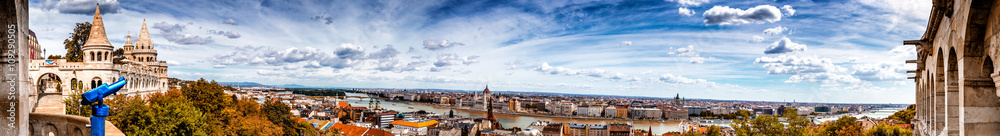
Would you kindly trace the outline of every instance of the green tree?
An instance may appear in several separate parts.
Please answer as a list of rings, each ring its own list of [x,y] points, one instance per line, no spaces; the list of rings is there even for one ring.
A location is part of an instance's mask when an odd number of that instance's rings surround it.
[[[314,128],[310,125],[304,122],[299,122],[293,118],[291,112],[291,108],[284,104],[278,101],[271,101],[269,100],[262,105],[261,112],[272,122],[284,128],[284,135],[300,135],[299,131],[303,131],[302,135],[303,134],[314,134],[315,132]]]
[[[63,101],[63,102],[65,106],[65,113],[69,115],[76,115],[80,116],[89,117],[91,114],[91,107],[88,105],[81,104],[81,99],[82,101],[81,95],[84,91],[81,89],[73,89],[71,93],[71,95],[67,96]]]
[[[799,136],[808,135],[807,129],[812,122],[804,117],[800,116],[797,114],[797,110],[794,108],[785,108],[784,114],[781,116],[785,117],[787,122],[788,122],[787,129],[785,134],[791,136]]]
[[[902,128],[889,124],[883,123],[879,123],[876,127],[869,130],[864,133],[867,136],[910,136],[914,133],[910,130]]]
[[[261,135],[276,136],[285,134],[282,127],[279,127],[266,119],[266,118],[259,116],[247,116],[243,117],[235,118],[236,121],[231,121],[227,126],[230,130],[227,135],[254,136]]]
[[[735,134],[739,136],[792,136],[809,135],[806,131],[809,123],[804,117],[800,117],[792,112],[787,112],[784,116],[788,119],[789,123],[788,125],[781,123],[777,117],[769,115],[759,115],[752,119],[745,113],[741,115],[742,119],[735,119],[730,125],[734,130]],[[793,109],[785,111],[794,111]]]
[[[69,62],[82,62],[84,58],[83,54],[82,47],[85,44],[89,37],[90,31],[92,24],[89,22],[85,22],[81,23],[76,23],[76,26],[68,39],[64,40],[64,47],[67,51],[64,57]]]
[[[896,123],[899,124],[908,124],[912,123],[910,121],[915,115],[915,104],[913,104],[908,106],[907,107],[907,108],[903,110],[901,110],[887,117],[887,118],[896,120]]]
[[[214,81],[209,82],[204,79],[200,79],[196,81],[189,83],[185,86],[181,86],[181,90],[187,98],[193,102],[194,106],[208,113],[216,114],[228,104],[232,103],[231,97],[224,93],[223,89],[224,88]]]
[[[862,134],[861,123],[857,122],[857,118],[850,116],[842,116],[835,121],[826,123],[823,127],[819,130],[817,135],[822,136],[861,136]]]
[[[45,59],[61,59],[64,58],[60,55],[50,55]]]
[[[145,134],[149,135],[152,133],[145,129],[147,125],[151,124],[156,117],[154,116],[155,112],[151,111],[149,107],[141,97],[122,95],[115,95],[114,99],[109,99],[107,102],[110,108],[110,114],[106,119],[111,122],[123,132],[130,135],[140,135]]]
[[[198,110],[193,103],[193,102],[186,99],[180,91],[169,91],[165,94],[155,94],[151,96],[149,101],[150,105],[150,110],[157,111],[150,127],[157,131],[153,131],[152,135],[206,135],[209,133],[205,131],[206,127],[220,127],[218,126],[207,126],[204,116],[202,111]],[[162,131],[164,130],[171,130],[169,131]]]
[[[112,60],[114,64],[122,64],[121,60],[125,59],[124,58],[124,52],[122,48],[117,48],[119,49],[115,49],[112,53]]]

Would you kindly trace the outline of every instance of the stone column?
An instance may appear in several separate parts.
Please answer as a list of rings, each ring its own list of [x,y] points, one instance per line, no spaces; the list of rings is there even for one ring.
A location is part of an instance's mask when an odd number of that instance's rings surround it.
[[[947,89],[952,88],[958,88],[954,86],[956,85],[946,84],[945,74],[943,74],[943,70],[940,70],[939,76],[938,76],[936,84],[937,86],[932,94],[934,103],[933,105],[934,113],[932,118],[933,122],[933,127],[932,132],[937,135],[944,131],[947,128],[945,128],[947,108],[945,94],[946,96]],[[955,74],[950,73],[946,76],[951,76]]]

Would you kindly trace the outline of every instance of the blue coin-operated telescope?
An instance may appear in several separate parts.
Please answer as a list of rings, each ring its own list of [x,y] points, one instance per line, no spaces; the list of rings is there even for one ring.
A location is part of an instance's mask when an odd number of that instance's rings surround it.
[[[120,77],[119,80],[110,85],[106,84],[103,84],[93,89],[82,94],[82,98],[81,103],[84,105],[92,105],[92,114],[90,118],[91,124],[91,136],[105,136],[105,118],[109,113],[109,107],[103,103],[103,99],[108,96],[115,93],[125,86],[127,82],[124,77]],[[93,104],[93,102],[98,102],[97,104]]]

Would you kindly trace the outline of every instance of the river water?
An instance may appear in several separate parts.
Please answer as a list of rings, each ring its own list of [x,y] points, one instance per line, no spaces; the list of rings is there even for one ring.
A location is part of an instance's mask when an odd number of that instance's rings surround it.
[[[494,114],[498,121],[505,127],[518,127],[525,128],[535,121],[547,121],[555,123],[567,123],[590,124],[626,123],[634,124],[633,127],[637,129],[646,129],[651,128],[654,133],[662,133],[670,131],[679,132],[679,122],[661,122],[639,121],[629,122],[631,121],[594,120],[588,119],[577,119],[555,118],[545,117],[523,116],[503,114]],[[447,115],[450,109],[423,105],[394,102],[381,101],[381,107],[386,109],[406,112],[422,110],[443,115]],[[454,115],[459,116],[478,118],[485,117],[486,113],[484,112],[463,110],[454,110]],[[349,103],[353,106],[367,106],[369,102],[367,99],[363,100],[356,98],[348,98]],[[365,94],[355,93],[347,93],[348,96],[366,96]],[[413,109],[408,108],[413,106]]]
[[[668,122],[632,121],[595,120],[589,119],[573,119],[529,116],[523,116],[504,114],[494,114],[499,122],[506,127],[518,127],[525,128],[535,121],[547,121],[555,123],[601,124],[616,123],[627,123],[632,124],[635,129],[644,129],[651,128],[654,133],[675,132],[679,132],[679,122]],[[411,104],[396,102],[381,101],[381,107],[386,109],[404,112],[416,111],[421,110],[442,115],[446,115],[452,109],[416,104]],[[816,119],[817,122],[835,120],[841,116],[852,116],[859,117],[866,116],[874,118],[884,118],[904,108],[881,108],[858,114],[847,114],[827,116]],[[476,118],[482,118],[486,116],[486,112],[463,110],[456,110],[454,112],[456,116],[460,116]],[[353,106],[361,106],[366,107],[368,103],[367,99],[363,100],[356,98],[348,98],[349,103]],[[705,123],[701,124],[728,125],[729,121],[721,121],[723,122]],[[366,94],[354,93],[347,93],[348,96],[367,96]],[[413,106],[413,109],[408,108]]]

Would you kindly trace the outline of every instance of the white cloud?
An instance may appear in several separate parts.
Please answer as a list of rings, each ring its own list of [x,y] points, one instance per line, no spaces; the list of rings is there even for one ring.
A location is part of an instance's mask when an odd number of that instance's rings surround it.
[[[616,46],[617,47],[628,47],[632,45],[632,41],[623,41]]]
[[[680,7],[678,10],[679,14],[685,16],[692,16],[696,14],[696,12],[695,11],[684,7]]]
[[[789,38],[785,37],[784,37],[779,40],[771,44],[765,49],[764,53],[767,54],[782,54],[786,53],[803,52],[807,50],[807,45],[792,42]]]
[[[862,5],[870,6],[885,13],[876,13],[871,15],[880,24],[872,24],[875,25],[881,25],[877,28],[882,28],[889,31],[908,32],[915,30],[922,32],[925,30],[932,6],[932,2],[928,0],[859,0],[858,2]],[[893,4],[886,4],[891,3]]]
[[[170,66],[180,66],[185,64],[178,62],[180,61],[169,60],[165,62]]]
[[[553,75],[579,76],[593,77],[598,78],[604,78],[612,80],[619,80],[624,79],[628,75],[618,72],[611,72],[606,70],[600,69],[578,70],[570,69],[572,68],[550,66],[547,62],[541,63],[543,64],[532,70],[540,72],[544,74]]]
[[[210,37],[203,37],[190,34],[184,32],[187,25],[183,24],[172,24],[165,22],[161,22],[159,23],[155,23],[152,28],[159,29],[168,41],[180,44],[204,44],[214,42]]]
[[[103,14],[118,13],[120,3],[116,0],[57,0],[53,1],[51,0],[47,0],[42,2],[42,6],[47,9],[57,9],[60,13],[77,14],[91,15],[94,13],[98,3],[100,4],[101,13]]]
[[[783,55],[776,57],[766,57],[768,56],[757,58],[753,63],[762,64],[764,68],[768,71],[768,74],[789,74],[812,73],[840,72],[845,72],[847,69],[833,64],[831,60],[823,58],[807,57],[801,57],[785,55]]]
[[[678,48],[673,51],[668,53],[669,54],[680,56],[690,57],[693,56],[698,56],[697,52],[695,50],[693,45],[689,45],[689,46],[682,48]]]
[[[907,70],[902,62],[897,63],[870,63],[858,64],[853,66],[854,70],[851,74],[863,80],[870,81],[895,81],[906,80],[907,75],[905,73]]]
[[[577,73],[576,71],[569,68],[563,67],[556,67],[550,66],[547,62],[543,62],[542,65],[539,66],[534,69],[536,71],[543,72],[541,73],[552,75],[576,75]]]
[[[691,6],[700,6],[702,4],[707,3],[710,1],[708,0],[666,0],[672,2],[676,2],[682,6],[684,7]]]
[[[785,11],[784,15],[787,16],[792,16],[794,15],[796,11],[792,6],[788,5],[785,5],[780,8]]]
[[[754,35],[749,41],[752,43],[760,43],[764,41],[765,39],[764,37],[756,35]]]
[[[302,49],[296,48],[289,48],[282,51],[272,49],[268,47],[260,46],[245,46],[237,47],[233,52],[217,55],[205,61],[215,65],[243,65],[266,66],[278,66],[287,69],[296,69],[300,67],[312,68],[329,67],[336,69],[348,68],[359,64],[363,60],[364,52],[354,52],[358,50],[350,44],[342,44],[342,48],[337,50],[337,56],[344,56],[342,57],[337,57],[323,52],[318,49],[307,47]]]
[[[432,64],[436,67],[444,67],[456,65],[463,65],[461,64],[467,65],[479,62],[478,58],[480,57],[475,55],[463,57],[455,54],[441,54],[437,56],[437,60]]]
[[[716,6],[704,12],[703,14],[705,18],[704,23],[708,25],[736,25],[752,23],[760,24],[765,22],[770,23],[776,22],[781,20],[781,12],[777,7],[769,5],[761,5],[745,10],[735,8],[731,8],[727,6]]]
[[[786,27],[778,26],[774,28],[765,29],[763,32],[765,35],[779,35],[787,31],[788,29]]]
[[[915,46],[904,45],[900,45],[900,46],[895,47],[888,53],[894,58],[900,59],[903,60],[909,60],[916,59],[917,55]]]
[[[334,53],[338,58],[343,59],[364,59],[365,57],[365,52],[364,54],[365,49],[363,47],[348,43],[344,43],[346,44],[341,44],[340,47],[335,50]]]
[[[209,30],[210,35],[211,34],[213,34],[220,35],[228,37],[226,38],[235,39],[241,37],[241,36],[238,32],[234,31],[224,31],[218,30],[220,31],[214,30]]]
[[[716,84],[714,82],[710,82],[704,79],[694,79],[683,77],[684,76],[670,74],[668,73],[669,74],[664,74],[659,77],[658,80],[665,83],[684,84],[693,84],[708,85],[712,85]]]
[[[691,57],[689,58],[690,62],[690,63],[695,64],[699,64],[704,63],[705,59],[706,58],[702,57],[694,56],[695,57]]]
[[[438,50],[452,47],[457,46],[463,46],[466,44],[455,42],[450,42],[446,40],[437,41],[433,40],[425,40],[423,44],[425,49],[432,50]]]
[[[787,83],[797,83],[804,82],[813,83],[836,84],[853,84],[860,83],[862,81],[849,75],[845,75],[832,73],[805,73],[803,74],[799,74],[791,76],[788,80],[784,81]]]
[[[705,58],[700,56],[700,54],[696,51],[694,46],[693,45],[689,45],[689,46],[682,48],[673,49],[673,51],[669,52],[668,53],[668,54],[673,55],[684,57],[689,57],[689,62],[692,64],[699,64],[703,63],[707,59]]]
[[[239,25],[239,23],[233,19],[231,18],[229,19],[227,19],[222,22],[223,24],[234,25]]]
[[[385,59],[396,58],[397,55],[401,53],[395,49],[392,45],[386,45],[386,47],[380,50],[369,54],[368,57],[370,59]]]

